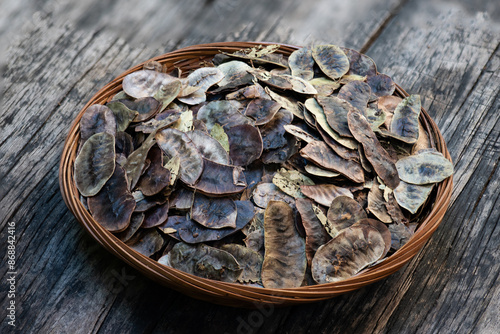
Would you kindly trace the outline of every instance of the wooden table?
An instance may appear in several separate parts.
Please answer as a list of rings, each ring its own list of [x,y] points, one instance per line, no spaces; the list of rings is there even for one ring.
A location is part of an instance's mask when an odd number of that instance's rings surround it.
[[[0,212],[2,246],[0,333],[8,333],[14,330],[7,322],[9,268],[7,262],[8,223],[15,222],[16,249],[15,278],[15,331],[25,333],[498,333],[500,329],[500,69],[500,7],[497,0],[465,0],[435,1],[429,0],[291,1],[241,0],[131,1],[3,0],[0,5],[0,39],[3,58],[2,108],[0,118]],[[350,294],[326,301],[306,305],[261,311],[229,308],[195,300],[152,282],[107,252],[83,230],[62,201],[58,181],[59,158],[68,127],[81,108],[100,87],[131,66],[154,56],[185,46],[206,42],[264,40],[302,45],[324,42],[347,46],[365,52],[375,60],[380,71],[388,74],[410,93],[421,95],[423,104],[438,124],[448,144],[456,169],[454,177],[455,186],[450,207],[441,225],[421,252],[403,269],[386,279]]]

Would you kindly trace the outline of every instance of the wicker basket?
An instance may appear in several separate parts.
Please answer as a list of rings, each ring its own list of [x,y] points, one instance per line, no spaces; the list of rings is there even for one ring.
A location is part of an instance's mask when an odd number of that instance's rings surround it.
[[[452,190],[452,176],[440,183],[435,190],[432,200],[427,203],[425,213],[415,234],[403,247],[379,264],[364,271],[353,277],[340,282],[286,289],[273,289],[252,287],[200,278],[160,264],[131,249],[96,222],[79,200],[79,194],[74,181],[74,165],[79,137],[79,121],[84,111],[92,104],[104,104],[121,89],[122,79],[128,74],[142,68],[144,63],[132,68],[119,76],[96,93],[80,112],[72,124],[65,142],[60,165],[59,181],[64,200],[70,210],[91,236],[112,253],[150,278],[165,285],[195,298],[219,304],[238,307],[255,307],[260,304],[287,305],[312,302],[326,299],[352,291],[387,277],[399,269],[417,254],[439,225],[448,207]],[[176,66],[185,72],[198,67],[200,63],[221,51],[233,52],[240,49],[272,43],[238,42],[227,42],[192,46],[162,55],[152,59],[164,64],[170,71]],[[422,108],[420,118],[430,135],[436,147],[447,159],[451,159],[444,140],[438,128],[426,111]],[[288,55],[299,47],[282,44],[278,52]],[[409,95],[401,87],[397,86],[395,94],[403,98]]]

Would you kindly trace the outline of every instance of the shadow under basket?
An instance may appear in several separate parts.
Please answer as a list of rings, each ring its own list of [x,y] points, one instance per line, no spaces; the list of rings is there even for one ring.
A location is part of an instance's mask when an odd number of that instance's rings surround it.
[[[264,304],[271,304],[284,306],[318,301],[331,298],[358,289],[387,277],[402,267],[416,255],[440,224],[449,204],[452,191],[453,181],[451,177],[438,184],[419,219],[419,226],[415,233],[406,244],[379,264],[369,268],[348,279],[339,282],[286,289],[275,289],[252,287],[234,283],[228,283],[201,278],[163,265],[131,249],[96,222],[79,200],[79,194],[74,179],[74,166],[80,133],[79,122],[85,110],[92,104],[104,104],[122,89],[122,80],[127,74],[142,69],[144,63],[129,69],[97,92],[79,113],[72,124],[65,142],[60,163],[59,180],[63,199],[70,210],[91,236],[112,253],[148,277],[164,285],[195,298],[222,305],[251,308]],[[198,67],[204,60],[208,60],[221,51],[232,52],[245,48],[276,43],[236,42],[197,45],[188,47],[159,56],[152,59],[166,66],[168,71],[178,67],[185,73]],[[420,121],[429,134],[436,149],[451,161],[445,142],[437,126],[426,111],[422,107]],[[287,56],[300,47],[282,44],[277,52]],[[402,88],[396,85],[396,90],[394,94],[403,98],[409,95]]]

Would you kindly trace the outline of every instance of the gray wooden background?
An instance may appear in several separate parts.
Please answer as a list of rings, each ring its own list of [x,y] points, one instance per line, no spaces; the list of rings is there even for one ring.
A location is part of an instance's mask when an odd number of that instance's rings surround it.
[[[0,253],[2,260],[0,270],[0,333],[415,333],[500,333],[500,167],[500,5],[498,0],[336,0],[269,1],[263,0],[150,1],[0,0],[0,62],[2,70],[2,98],[0,114]],[[271,310],[244,310],[218,306],[195,300],[152,282],[108,253],[83,230],[61,200],[58,182],[58,167],[62,146],[70,123],[89,98],[103,85],[128,68],[151,57],[185,46],[205,42],[260,40],[303,45],[324,42],[347,46],[365,52],[375,60],[381,72],[386,73],[409,92],[422,95],[423,105],[437,122],[447,142],[456,167],[455,186],[450,207],[441,225],[422,251],[403,269],[386,279],[350,294],[319,303]],[[15,222],[16,248],[16,328],[8,326],[7,241],[9,222]]]

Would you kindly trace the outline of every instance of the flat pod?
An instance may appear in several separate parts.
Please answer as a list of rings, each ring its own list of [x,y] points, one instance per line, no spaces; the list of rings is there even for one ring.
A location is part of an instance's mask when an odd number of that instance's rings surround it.
[[[161,105],[155,98],[151,97],[144,97],[133,101],[124,99],[119,101],[131,110],[135,111],[139,114],[134,118],[133,122],[143,122],[150,119],[156,115],[160,111]]]
[[[259,253],[251,249],[238,244],[226,244],[221,247],[221,249],[233,255],[236,260],[240,265],[242,272],[238,280],[240,282],[261,282],[261,273],[263,258]]]
[[[161,85],[157,92],[155,93],[154,98],[158,101],[160,105],[158,109],[159,112],[164,110],[179,94],[182,88],[182,84],[180,80],[175,80],[165,85]],[[200,101],[203,102],[205,101]]]
[[[227,135],[225,132],[223,127],[217,123],[215,123],[210,131],[210,136],[215,139],[219,142],[226,152],[229,152],[229,140]]]
[[[368,203],[367,210],[371,213],[381,221],[385,223],[391,223],[392,219],[388,212],[386,208],[386,202],[383,195],[383,191],[379,188],[379,184],[375,179],[373,184],[368,194]],[[402,182],[400,184],[396,189],[400,189]]]
[[[346,229],[336,237],[318,249],[313,259],[311,268],[313,279],[320,284],[336,282],[349,278],[355,275],[364,268],[380,259],[383,254],[385,247],[385,243],[383,237],[377,229],[373,227],[365,225],[358,225]]]
[[[295,170],[288,170],[282,167],[274,176],[272,182],[281,190],[288,195],[294,198],[305,198],[304,194],[302,194],[301,189],[302,186],[309,185],[309,186],[314,185],[314,182],[308,177]]]
[[[371,99],[374,100],[378,97],[389,96],[393,94],[395,90],[395,84],[389,76],[385,74],[377,74],[379,75],[374,75],[366,78],[366,83],[370,86],[372,95]]]
[[[247,184],[243,173],[241,167],[221,164],[216,163],[209,160],[203,159],[204,169],[196,184],[192,185],[195,189],[207,195],[211,195],[216,196],[234,194],[240,193],[247,188]]]
[[[304,119],[303,112],[300,107],[299,101],[290,96],[283,96],[278,94],[266,87],[265,90],[273,100],[277,102],[284,109],[285,109],[290,112],[296,117],[300,119]]]
[[[134,128],[136,132],[142,132],[146,134],[152,133],[158,129],[165,128],[171,126],[180,120],[181,113],[175,111],[166,115],[165,112],[157,115],[152,119],[140,123]]]
[[[311,200],[307,199],[296,199],[296,207],[301,217],[302,223],[305,230],[306,236],[306,254],[308,265],[310,266],[315,253],[319,247],[328,242],[331,238],[318,218],[313,209]]]
[[[130,248],[148,257],[156,253],[162,248],[164,244],[164,240],[160,234],[156,229],[149,229],[145,230],[141,230],[129,240],[126,243]]]
[[[252,99],[246,108],[244,112],[245,116],[249,117],[255,120],[255,125],[261,125],[265,124],[271,120],[282,106],[280,104],[272,100],[266,99],[258,98],[256,99]]]
[[[425,184],[440,182],[447,178],[453,174],[453,164],[438,151],[422,150],[413,155],[400,159],[396,164],[397,170],[401,179],[402,180],[408,183],[420,185]]]
[[[414,215],[420,207],[424,204],[431,192],[433,188],[433,184],[427,185],[417,185],[411,184],[401,181],[398,187],[394,191],[394,196],[399,205],[409,211]]]
[[[168,197],[162,192],[158,193],[157,195],[146,197],[139,191],[135,191],[131,194],[134,196],[136,203],[136,207],[133,212],[144,212],[157,205],[161,205],[165,203],[168,199]]]
[[[371,96],[371,90],[370,86],[366,83],[362,81],[352,81],[343,86],[338,93],[337,97],[344,100],[348,102],[357,110],[364,115],[369,101]]]
[[[153,97],[163,84],[164,85],[178,79],[165,73],[155,71],[151,70],[141,70],[131,73],[124,77],[122,84],[123,89],[126,94],[137,99],[147,97]]]
[[[390,128],[391,136],[404,142],[412,144],[417,142],[419,135],[419,123],[418,119],[420,114],[421,108],[420,95],[411,95],[399,103],[394,112]]]
[[[128,189],[128,184],[125,172],[122,167],[116,165],[113,175],[96,195],[88,198],[88,206],[91,213],[95,220],[106,229],[111,232],[120,232],[126,229],[130,222],[131,217],[136,205],[134,198]]]
[[[309,80],[313,79],[314,75],[314,70],[313,68],[314,64],[314,60],[311,49],[307,47],[305,47],[291,53],[288,59],[288,64],[290,69],[293,76],[299,77],[305,80]]]
[[[377,70],[375,62],[369,57],[357,51],[351,49],[345,48],[341,48],[349,59],[349,71],[345,74],[349,75],[372,76],[377,75]]]
[[[363,218],[356,222],[353,226],[356,226],[364,224],[373,227],[379,231],[384,241],[385,245],[384,251],[381,257],[379,258],[384,258],[387,254],[389,251],[391,247],[391,233],[388,228],[385,224],[377,220],[369,218]]]
[[[224,78],[218,83],[219,89],[215,91],[217,91],[234,88],[240,86],[252,83],[253,77],[248,71],[252,69],[250,66],[243,62],[234,60],[224,63],[218,66],[218,69],[224,74]]]
[[[236,51],[233,53],[222,52],[222,54],[231,57],[243,59],[249,61],[253,64],[259,66],[271,65],[286,68],[286,62],[283,58],[283,55],[275,53],[280,47],[277,43],[273,45],[263,46],[261,45],[251,48],[244,49]]]
[[[377,174],[389,188],[394,189],[399,185],[399,180],[398,171],[394,163],[388,153],[381,145],[375,134],[371,129],[370,125],[364,116],[357,111],[352,110],[348,114],[349,127],[355,139],[363,145],[364,152],[366,157]]]
[[[87,108],[80,120],[80,135],[82,143],[84,142],[93,135],[101,132],[105,132],[110,134],[114,136],[116,133],[116,120],[114,115],[112,111],[107,106],[95,104]]]
[[[169,209],[169,205],[168,201],[163,204],[154,207],[150,209],[145,212],[145,218],[141,227],[146,229],[154,227],[163,224],[168,218]]]
[[[229,147],[229,155],[234,165],[239,166],[246,166],[250,164],[261,156],[263,149],[263,141],[259,129],[249,124],[243,124],[230,127],[225,131],[228,137]]]
[[[342,145],[337,141],[332,138],[326,131],[324,131],[322,127],[317,127],[317,130],[324,142],[336,153],[342,158],[347,160],[360,161],[359,151],[360,145],[354,146],[358,149],[350,149]],[[353,142],[356,143],[353,139],[348,139]]]
[[[115,117],[116,123],[116,131],[118,132],[125,131],[133,120],[137,117],[138,113],[139,112],[129,109],[126,105],[119,101],[112,101],[106,104],[106,105],[113,113]]]
[[[329,125],[322,107],[319,104],[316,99],[310,98],[305,101],[305,105],[307,109],[312,113],[315,119],[316,123],[316,128],[324,130],[330,137],[341,145],[347,148],[352,149],[357,149],[357,143],[353,140],[349,138],[342,137],[335,131]]]
[[[191,218],[200,224],[208,228],[219,229],[227,227],[232,228],[236,227],[237,210],[235,202],[228,198],[209,198],[201,194],[196,194],[195,196],[193,205],[191,209]]]
[[[113,135],[105,132],[101,132],[93,135],[84,143],[75,161],[75,179],[76,185],[81,194],[87,197],[96,195],[104,185],[113,175],[115,168],[115,143]]]
[[[201,154],[203,158],[222,164],[229,164],[229,157],[226,151],[218,141],[203,131],[197,130],[186,132],[186,133]]]
[[[242,106],[240,102],[233,100],[228,101],[222,100],[220,101],[212,101],[201,107],[198,112],[197,119],[204,121],[209,131],[211,131],[214,125],[218,124],[222,126],[226,129],[235,125],[244,124],[251,124],[253,123],[251,119],[243,115],[239,110]]]
[[[308,144],[300,151],[301,156],[326,169],[338,172],[355,182],[360,183],[364,182],[364,173],[360,164],[351,160],[345,160],[338,155],[328,146],[323,142],[316,141]]]
[[[287,142],[284,136],[285,132],[284,125],[292,123],[293,117],[292,113],[284,109],[280,109],[273,118],[272,120],[263,126],[260,127],[260,131],[262,138],[263,144],[263,148],[267,150],[276,149],[284,146]]]
[[[297,138],[306,142],[307,143],[320,140],[320,138],[318,137],[310,131],[308,130],[295,125],[289,124],[285,125],[284,126],[285,131],[291,134]]]
[[[158,144],[164,153],[171,157],[179,156],[180,160],[180,179],[188,185],[193,185],[198,180],[204,169],[203,159],[200,153],[192,141],[185,133],[176,129],[168,128],[158,131],[155,137]]]
[[[391,248],[395,250],[399,249],[407,243],[413,235],[414,234],[406,225],[402,224],[397,224],[396,223],[388,225],[389,230],[391,234]]]
[[[285,134],[284,137],[287,143],[282,147],[263,152],[261,159],[264,164],[280,164],[284,163],[297,153],[300,145],[298,141],[295,137],[291,135]]]
[[[240,275],[242,270],[234,257],[229,253],[225,251],[202,244],[193,246],[181,242],[176,244],[166,256],[168,259],[160,259],[160,263],[166,263],[171,267],[199,277],[227,282],[231,283],[236,281]]]
[[[266,93],[264,89],[260,84],[256,83],[256,84],[248,86],[243,87],[234,92],[227,94],[226,97],[227,100],[232,100],[232,99],[236,100],[255,99],[265,99],[269,100],[270,96]]]
[[[156,146],[149,151],[148,155],[150,159],[151,163],[144,173],[140,178],[138,182],[137,187],[145,196],[152,196],[158,193],[170,184],[171,174],[169,170],[163,167],[162,151]]]
[[[340,173],[334,172],[321,168],[316,165],[312,164],[308,164],[304,167],[306,171],[306,172],[312,175],[320,177],[328,178],[332,178],[336,177],[340,175]]]
[[[316,185],[304,185],[300,186],[302,193],[309,198],[313,200],[319,204],[329,207],[334,199],[339,196],[345,196],[353,198],[352,193],[348,189],[338,186],[331,184],[320,184]]]
[[[123,242],[125,242],[132,238],[134,235],[139,229],[142,224],[143,221],[145,216],[143,212],[138,212],[140,213],[134,212],[131,217],[130,223],[128,227],[123,231],[116,234],[115,236]]]
[[[290,205],[294,205],[295,200],[292,196],[288,195],[279,189],[275,184],[271,183],[259,183],[253,192],[252,197],[253,195],[253,200],[257,206],[265,209],[268,205],[270,201],[282,201]]]
[[[224,74],[219,68],[215,67],[205,67],[197,69],[188,75],[187,80],[189,85],[195,87],[199,87],[200,90],[204,92],[209,88],[214,85],[220,82],[224,78]]]
[[[181,223],[178,228],[179,237],[185,242],[190,243],[197,243],[220,240],[239,231],[249,223],[254,216],[254,205],[249,201],[233,201],[236,205],[237,210],[236,227],[234,228],[213,229],[205,227],[195,222],[187,217]]]
[[[343,51],[338,46],[332,45],[319,45],[312,48],[312,55],[315,61],[318,65],[322,72],[327,76],[332,79],[337,79],[341,77],[346,74],[349,69],[349,61],[347,57]]]
[[[349,137],[353,137],[349,129],[347,119],[347,114],[349,110],[354,109],[348,102],[337,97],[330,96],[324,97],[318,96],[317,99],[318,102],[322,107],[328,123],[332,129],[342,136]]]
[[[309,81],[310,84],[314,86],[318,93],[317,96],[326,96],[330,95],[336,90],[341,87],[341,85],[338,81],[332,80],[328,78],[322,77],[318,77],[320,78],[315,78]]]
[[[333,238],[341,231],[351,226],[361,219],[368,217],[366,213],[359,203],[352,198],[347,196],[337,196],[332,202],[328,210],[327,215],[328,222],[326,228],[326,229]]]
[[[143,171],[148,153],[152,146],[156,143],[155,138],[155,131],[146,138],[139,148],[132,152],[128,157],[123,166],[126,172],[129,183],[129,189],[134,189]]]
[[[383,124],[384,124],[386,119],[386,114],[380,109],[369,108],[371,107],[365,109],[365,116],[371,128],[374,132],[380,131],[379,127]]]
[[[265,244],[265,254],[262,269],[262,282],[265,288],[293,288],[301,286],[302,282],[304,278],[307,265],[305,250],[305,241],[299,234],[295,227],[293,215],[293,209],[285,203],[280,201],[271,201],[267,207],[265,212],[264,225],[265,236],[264,240]]]
[[[178,187],[171,195],[169,201],[170,205],[170,209],[181,210],[190,210],[193,204],[194,198],[194,193],[192,190],[182,187]]]

